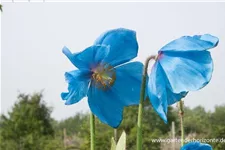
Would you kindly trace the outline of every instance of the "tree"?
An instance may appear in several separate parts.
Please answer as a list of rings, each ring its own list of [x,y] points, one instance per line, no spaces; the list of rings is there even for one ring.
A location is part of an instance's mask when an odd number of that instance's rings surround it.
[[[1,144],[1,148],[5,150],[42,150],[48,141],[52,140],[54,135],[54,130],[51,123],[52,120],[50,116],[52,109],[46,106],[46,105],[42,100],[42,93],[37,93],[32,95],[20,94],[18,97],[18,101],[13,107],[11,112],[8,112],[8,116],[2,115],[0,121]]]
[[[217,106],[216,105],[215,110],[211,115],[210,119],[210,123],[212,126],[212,131],[213,131],[209,136],[209,138],[214,139],[214,138],[219,140],[221,141],[211,143],[214,149],[215,150],[219,150],[224,149],[225,145],[225,116],[224,118],[225,114],[225,105],[221,105],[223,106]]]
[[[199,134],[198,135],[198,137],[201,138],[203,136],[208,136],[206,135],[210,134],[211,125],[209,121],[210,115],[210,113],[205,111],[205,110],[202,106],[198,106],[193,109],[187,108],[189,107],[185,107],[184,112],[184,122],[185,134],[187,135],[193,133]]]

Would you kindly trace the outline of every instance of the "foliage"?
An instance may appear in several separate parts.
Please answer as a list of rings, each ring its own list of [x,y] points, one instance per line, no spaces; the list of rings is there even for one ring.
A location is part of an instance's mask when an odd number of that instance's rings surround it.
[[[1,116],[0,126],[1,138],[2,141],[0,147],[5,150],[22,150],[20,149],[27,150],[43,150],[46,145],[53,139],[54,135],[54,130],[52,126],[51,121],[50,115],[52,110],[48,107],[46,105],[42,100],[42,94],[33,94],[32,96],[24,94],[20,94],[18,97],[18,101],[13,107],[11,112],[8,113],[8,117],[4,115]]]
[[[207,137],[212,139],[213,139],[213,138],[221,140],[219,141],[221,142],[217,142],[209,143],[213,146],[214,150],[220,150],[224,149],[225,145],[225,116],[224,118],[225,114],[225,105],[221,106],[219,106],[215,107],[215,112],[212,113],[210,119],[210,124],[212,125],[212,129],[211,129],[212,131],[210,135]]]
[[[50,117],[52,109],[45,104],[41,93],[37,94],[29,95],[24,94],[20,94],[17,101],[10,112],[6,115],[1,115],[0,124],[0,148],[6,150],[82,150],[90,149],[89,117],[88,113],[83,114],[79,113],[74,116],[61,121],[56,121]],[[190,138],[190,135],[195,135],[194,138],[202,138],[211,139],[215,138],[220,139],[225,139],[225,105],[215,107],[215,112],[207,112],[203,107],[199,106],[192,109],[185,107],[184,119],[185,137]],[[157,150],[161,149],[162,145],[156,142],[152,142],[152,139],[166,138],[170,138],[171,126],[172,121],[175,121],[176,133],[176,137],[179,137],[180,133],[178,111],[172,107],[168,107],[168,124],[165,124],[155,111],[153,109],[148,100],[146,100],[144,105],[143,124],[143,150]],[[136,148],[136,130],[138,106],[132,106],[130,107],[125,107],[123,114],[124,118],[120,126],[117,130],[117,135],[121,135],[124,130],[126,133],[126,149],[133,150]],[[110,149],[111,145],[112,137],[114,137],[114,129],[102,123],[96,118],[96,150],[105,150]],[[214,150],[222,150],[225,146],[225,142],[208,143],[213,146]]]
[[[202,106],[198,106],[191,110],[191,109],[186,107],[184,111],[184,123],[185,133],[187,134],[191,133],[195,133],[199,135],[208,135],[210,133],[210,129],[209,131],[211,125],[209,121],[210,116],[210,112],[206,112],[204,108]]]
[[[170,107],[168,111],[169,112],[168,119],[168,124],[165,124],[158,116],[153,109],[149,103],[149,101],[145,101],[144,115],[143,122],[143,128],[144,132],[143,141],[143,149],[149,149],[150,146],[152,150],[156,149],[156,150],[160,149],[160,143],[153,143],[150,139],[156,138],[163,137],[168,134],[170,130],[170,126],[172,121],[176,120],[176,114],[174,114],[173,109]],[[126,107],[124,111],[124,118],[122,122],[120,127],[117,129],[118,135],[121,135],[123,130],[126,132],[127,137],[127,141],[126,148],[130,150],[132,150],[136,148],[135,144],[136,142],[136,132],[137,118],[137,114],[138,106],[132,106],[130,107]],[[78,116],[82,116],[82,118],[86,121],[80,121],[81,126],[78,127],[73,129],[75,130],[72,132],[76,134],[79,130],[80,132],[79,136],[83,139],[83,141],[81,145],[81,150],[85,150],[89,149],[90,139],[89,134],[89,115],[86,114],[86,117],[84,117],[84,114],[76,114],[77,117],[73,117],[69,118],[63,122],[68,122],[70,119],[71,125],[67,124],[65,126],[70,129],[70,125],[72,126],[78,126],[75,124],[79,122]],[[104,150],[109,149],[111,142],[112,137],[114,134],[114,129],[104,124],[102,124],[98,119],[96,122],[96,149],[100,150]]]

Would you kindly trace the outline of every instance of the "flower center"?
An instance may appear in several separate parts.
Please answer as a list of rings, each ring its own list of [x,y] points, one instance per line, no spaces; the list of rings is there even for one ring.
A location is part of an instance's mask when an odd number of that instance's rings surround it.
[[[111,87],[114,83],[116,79],[116,73],[114,68],[108,64],[99,64],[96,68],[92,70],[93,72],[92,76],[92,80],[95,86],[98,88],[105,90]]]

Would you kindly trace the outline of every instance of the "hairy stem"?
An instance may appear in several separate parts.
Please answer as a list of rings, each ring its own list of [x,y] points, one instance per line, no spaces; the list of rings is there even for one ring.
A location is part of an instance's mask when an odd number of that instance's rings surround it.
[[[183,102],[181,99],[179,102],[179,112],[180,122],[181,136],[181,146],[185,145],[184,144],[184,130],[183,119],[184,111]]]
[[[147,75],[148,65],[150,60],[155,59],[155,56],[151,56],[146,59],[144,68],[143,73],[141,88],[140,99],[138,114],[137,132],[137,150],[142,150],[142,126],[143,110],[143,104],[145,97],[146,83]]]
[[[95,150],[95,118],[94,114],[91,113],[90,116],[90,138],[91,136],[90,140],[91,138],[90,148],[91,150]]]

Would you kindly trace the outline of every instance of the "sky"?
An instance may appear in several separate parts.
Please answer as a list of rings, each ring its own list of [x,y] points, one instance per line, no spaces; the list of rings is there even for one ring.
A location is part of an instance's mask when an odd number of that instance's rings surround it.
[[[64,79],[64,72],[76,69],[62,53],[62,47],[67,46],[72,52],[78,52],[93,44],[94,41],[99,35],[107,30],[122,27],[132,29],[136,31],[139,45],[139,50],[138,57],[134,59],[144,62],[147,56],[156,54],[159,49],[169,42],[184,35],[192,35],[209,33],[220,38],[220,44],[215,48],[211,50],[212,57],[214,61],[214,71],[211,82],[204,88],[196,92],[190,92],[184,100],[184,104],[192,108],[196,106],[201,105],[205,107],[207,111],[213,111],[214,106],[225,104],[225,24],[225,3],[3,3],[3,12],[1,15],[1,113],[8,113],[16,101],[18,93],[25,93],[30,94],[43,90],[44,98],[48,106],[53,107],[52,117],[58,120],[64,119],[74,115],[79,112],[85,112],[89,111],[86,97],[77,104],[66,106],[60,97],[60,92],[67,92],[67,84]]]

